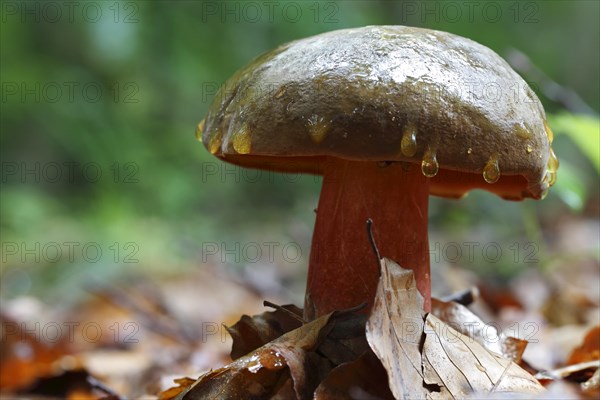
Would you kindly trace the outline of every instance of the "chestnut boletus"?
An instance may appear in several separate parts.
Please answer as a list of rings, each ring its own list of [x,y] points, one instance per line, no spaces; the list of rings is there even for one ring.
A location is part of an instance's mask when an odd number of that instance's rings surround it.
[[[372,302],[379,276],[365,228],[367,218],[374,220],[374,234],[381,254],[414,271],[418,288],[424,297],[427,312],[430,304],[430,284],[428,238],[428,195],[459,198],[471,189],[485,189],[508,200],[540,199],[555,181],[558,162],[551,149],[552,133],[546,122],[543,106],[527,83],[495,52],[471,40],[445,32],[401,26],[369,26],[362,28],[333,31],[285,44],[258,57],[226,82],[214,100],[204,121],[199,124],[197,135],[211,153],[225,161],[247,167],[281,171],[296,171],[323,175],[323,185],[318,207],[310,257],[305,306],[306,318],[313,318],[335,310]]]

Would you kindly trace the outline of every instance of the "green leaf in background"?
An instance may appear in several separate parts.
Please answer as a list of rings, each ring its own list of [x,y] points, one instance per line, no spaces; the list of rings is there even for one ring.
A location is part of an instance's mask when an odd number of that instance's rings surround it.
[[[585,182],[575,168],[571,164],[564,160],[561,160],[559,172],[559,178],[552,190],[559,196],[562,201],[575,211],[581,211],[583,208],[588,194]]]
[[[600,173],[600,121],[597,116],[579,115],[564,112],[554,115],[548,115],[548,121],[555,134],[566,134],[572,140],[595,167],[596,171]],[[563,175],[563,161],[561,160],[560,174]]]

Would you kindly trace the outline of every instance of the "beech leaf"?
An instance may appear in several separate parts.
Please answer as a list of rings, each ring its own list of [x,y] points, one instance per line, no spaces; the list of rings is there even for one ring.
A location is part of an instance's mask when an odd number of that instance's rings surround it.
[[[423,385],[420,345],[423,335],[424,316],[423,309],[423,296],[417,291],[413,271],[401,268],[398,264],[384,257],[381,261],[381,276],[377,289],[373,306],[367,322],[366,336],[370,346],[381,362],[387,372],[392,393],[398,399],[421,399],[426,398],[428,391]]]
[[[538,393],[544,391],[543,387],[534,377],[510,360],[485,348],[477,341],[455,330],[432,314],[428,314],[425,323],[425,340],[423,348],[423,363],[425,382],[431,385],[436,385],[440,387],[439,398],[463,398],[476,393]]]
[[[412,271],[401,267],[394,262],[384,258],[381,262],[381,275],[374,302],[367,324],[367,341],[387,372],[390,389],[396,399],[434,399],[463,398],[474,395],[505,392],[534,394],[545,390],[538,381],[509,358],[505,357],[502,343],[490,350],[491,345],[482,333],[474,333],[472,337],[465,335],[431,313],[425,317],[423,310],[423,298],[417,289]],[[477,322],[483,331],[486,325],[465,307],[454,303],[446,303],[437,301],[434,308],[454,325]]]
[[[294,305],[284,305],[274,311],[270,311],[254,316],[243,315],[240,320],[230,327],[225,327],[233,340],[231,355],[233,360],[243,356],[288,332],[301,326],[302,310]]]
[[[447,302],[432,298],[432,309],[431,313],[448,325],[463,334],[474,339],[489,350],[508,358],[518,363],[520,362],[528,342],[524,340],[509,336],[497,330],[494,326],[487,324],[465,306],[454,302]]]

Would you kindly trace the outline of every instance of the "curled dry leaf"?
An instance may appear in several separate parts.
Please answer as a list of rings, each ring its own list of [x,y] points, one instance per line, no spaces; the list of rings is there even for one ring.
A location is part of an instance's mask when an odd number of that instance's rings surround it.
[[[566,379],[574,381],[582,381],[589,378],[592,375],[593,371],[600,368],[600,360],[593,360],[571,365],[564,367],[551,370],[546,370],[540,371],[534,376],[539,380],[550,380],[548,381]],[[588,376],[582,380],[581,377],[583,376]]]
[[[509,336],[497,330],[494,326],[487,324],[465,306],[454,302],[447,302],[435,299],[432,299],[432,314],[462,334],[472,338],[478,342],[489,350],[502,355],[518,363],[520,362],[528,342],[524,340]]]
[[[212,371],[202,376],[191,386],[187,392],[181,394],[178,398],[183,400],[233,398],[268,398],[276,393],[290,377],[290,365],[304,365],[305,353],[315,347],[332,314],[328,314],[296,329],[263,346],[251,353],[218,370]],[[304,391],[301,385],[306,383],[304,376],[297,376],[294,380],[296,393]]]
[[[367,323],[367,336],[368,342],[387,372],[392,393],[398,399],[413,398],[417,399],[434,398],[462,398],[477,393],[504,392],[537,393],[545,390],[536,379],[509,359],[485,347],[476,340],[457,331],[434,315],[429,314],[424,322],[423,305],[423,298],[417,290],[412,271],[402,268],[397,264],[384,258],[381,262],[381,276],[373,307]]]
[[[573,350],[567,362],[568,365],[581,363],[587,361],[591,361],[600,359],[600,326],[596,326],[589,330],[584,339],[582,344]]]
[[[370,346],[381,362],[387,372],[392,393],[398,399],[419,399],[426,398],[429,391],[423,386],[423,374],[422,370],[420,346],[423,336],[424,315],[423,308],[423,298],[416,288],[416,284],[412,270],[402,269],[398,264],[384,257],[381,261],[381,274],[372,309],[367,322],[366,336]]]
[[[366,316],[353,313],[358,309],[351,309],[332,313],[306,324],[300,326],[240,357],[229,365],[201,376],[197,381],[180,383],[180,387],[164,392],[161,400],[178,399],[233,398],[312,399],[316,388],[334,367],[340,364],[355,360],[369,348],[364,337]],[[234,334],[234,355],[261,342],[301,324],[302,310],[292,306],[278,306],[268,303],[277,310],[252,317],[245,317],[228,330]]]
[[[179,386],[172,387],[167,389],[163,391],[158,394],[158,400],[170,400],[176,398],[180,394],[188,389],[191,385],[195,383],[196,380],[186,377],[178,378],[173,381]]]
[[[600,394],[600,326],[596,326],[588,331],[581,345],[574,349],[569,358],[566,366],[560,368],[538,372],[535,377],[543,382],[554,381],[557,383],[563,382],[577,382],[581,384],[580,388],[586,397],[595,398],[599,398]]]
[[[345,328],[336,328],[336,323],[340,321],[340,327],[356,329],[353,325],[364,321],[350,313],[341,311],[330,313],[287,333],[224,367],[201,376],[193,385],[175,398],[181,400],[235,398],[251,398],[255,399],[282,398],[282,393],[288,393],[292,388],[297,399],[310,399],[318,385],[335,365],[329,358],[318,349],[321,344],[328,342],[327,336],[332,332],[338,332],[332,337],[337,338],[344,335],[339,331]],[[352,358],[357,348],[345,345],[341,347],[330,345],[326,349],[340,359]]]
[[[477,341],[455,330],[430,313],[425,322],[425,330],[426,336],[423,348],[423,365],[425,381],[428,385],[434,385],[440,387],[440,392],[436,394],[438,398],[463,398],[476,393],[538,393],[544,391],[543,387],[534,377],[510,360],[485,348]]]
[[[230,327],[225,327],[233,340],[231,354],[231,358],[234,360],[241,357],[292,330],[299,328],[302,324],[302,318],[303,310],[293,305],[283,305],[274,311],[270,311],[254,316],[243,315],[239,321]]]

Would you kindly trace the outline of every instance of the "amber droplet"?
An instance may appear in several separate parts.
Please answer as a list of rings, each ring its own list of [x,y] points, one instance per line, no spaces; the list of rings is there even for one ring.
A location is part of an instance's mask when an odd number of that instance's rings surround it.
[[[240,130],[235,133],[233,137],[233,147],[236,152],[240,154],[249,154],[251,151],[251,132],[247,125],[243,125]]]
[[[471,155],[469,154],[472,154],[472,150],[473,152],[472,148],[468,148],[467,153],[467,154]]]
[[[407,157],[411,157],[415,155],[417,148],[416,135],[417,131],[415,125],[409,124],[403,129],[403,135],[401,141],[401,151],[403,155]]]
[[[533,149],[531,145],[527,145],[526,150],[527,154],[529,154],[533,152]]]
[[[544,126],[546,134],[548,138],[549,143],[552,144],[554,136],[552,130],[547,122],[548,121],[544,121]]]
[[[557,173],[549,170],[547,170],[546,173],[544,180],[544,182],[547,182],[549,187],[553,186],[556,182],[557,178]]]
[[[202,142],[202,135],[204,128],[205,124],[205,120],[203,119],[197,126],[195,133],[195,135],[196,139],[200,142]]]
[[[422,160],[421,167],[422,172],[426,177],[433,178],[437,174],[439,169],[439,165],[436,156],[436,152],[430,148],[428,148],[425,153]]]
[[[210,139],[208,148],[210,153],[212,154],[216,154],[219,150],[221,148],[222,142],[222,133],[219,129],[219,131],[215,132],[211,138]]]
[[[559,162],[555,154],[551,148],[550,151],[550,156],[548,162],[548,167],[547,171],[548,181],[549,186],[553,186],[556,182],[557,178],[557,171],[559,166]]]
[[[548,162],[548,168],[552,170],[553,171],[557,171],[559,166],[559,162],[553,150],[551,148],[550,151],[550,156]]]
[[[490,157],[483,170],[483,177],[486,182],[491,184],[497,182],[501,176],[500,171],[498,163],[497,155],[494,154]]]
[[[533,135],[532,131],[527,124],[523,123],[513,124],[513,128],[517,136],[522,139],[530,139]]]
[[[307,127],[309,135],[311,139],[315,144],[319,144],[323,142],[330,130],[330,121],[326,121],[325,118],[314,115],[308,119]]]

